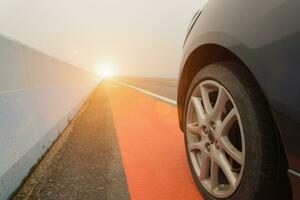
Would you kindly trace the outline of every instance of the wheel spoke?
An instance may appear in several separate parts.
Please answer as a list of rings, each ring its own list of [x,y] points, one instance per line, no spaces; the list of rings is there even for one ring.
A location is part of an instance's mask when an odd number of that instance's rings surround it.
[[[211,158],[211,163],[210,174],[211,178],[210,176],[211,187],[211,191],[213,194],[214,189],[218,187],[219,185],[218,176],[218,172],[219,168],[216,162],[212,159]]]
[[[198,124],[205,124],[206,122],[205,123],[206,116],[204,110],[202,106],[201,99],[197,97],[192,97],[192,101],[195,109],[198,121]]]
[[[200,178],[199,176],[200,181],[204,180],[208,177],[209,173],[210,165],[210,161],[209,157],[206,153],[202,152],[201,154],[200,169]]]
[[[223,88],[219,88],[218,96],[216,102],[212,111],[210,115],[210,119],[212,119],[216,120],[220,119],[224,110],[225,106],[226,102],[227,104],[228,98],[228,97],[224,89]]]
[[[202,85],[200,85],[200,87],[201,97],[203,102],[205,113],[207,114],[211,113],[213,109],[209,98],[209,93],[206,87]]]
[[[233,188],[236,186],[237,178],[238,177],[237,174],[232,171],[232,167],[225,155],[224,153],[218,153],[218,156],[216,158],[216,162],[217,162],[219,166],[222,170],[230,184]]]
[[[216,133],[221,136],[227,136],[229,130],[233,124],[237,119],[237,109],[235,108],[233,108],[228,114],[225,118],[217,128]]]
[[[236,149],[227,136],[221,138],[221,144],[220,144],[223,149],[227,152],[229,156],[235,160],[235,161],[241,165],[243,164],[243,159],[242,152],[241,152],[237,149]]]

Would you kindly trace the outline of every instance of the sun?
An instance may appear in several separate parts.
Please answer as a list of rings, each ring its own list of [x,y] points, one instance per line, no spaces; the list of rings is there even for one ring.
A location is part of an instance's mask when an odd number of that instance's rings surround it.
[[[114,76],[114,71],[115,65],[112,63],[99,63],[98,65],[97,63],[97,68],[98,74],[100,77],[104,77],[108,78]]]
[[[101,70],[100,75],[101,75],[105,77],[112,77],[113,76],[113,72],[112,69],[106,68],[105,68]]]

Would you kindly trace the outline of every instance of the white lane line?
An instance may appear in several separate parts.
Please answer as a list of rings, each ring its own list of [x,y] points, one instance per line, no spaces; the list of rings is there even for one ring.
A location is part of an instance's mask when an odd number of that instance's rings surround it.
[[[143,93],[154,97],[161,100],[169,103],[175,105],[177,105],[177,102],[171,99],[158,95],[148,91],[142,89],[129,84],[125,83],[115,80],[112,81],[116,82],[120,84],[136,90]]]
[[[287,171],[294,175],[300,177],[300,173],[297,172],[293,170],[290,169]]]

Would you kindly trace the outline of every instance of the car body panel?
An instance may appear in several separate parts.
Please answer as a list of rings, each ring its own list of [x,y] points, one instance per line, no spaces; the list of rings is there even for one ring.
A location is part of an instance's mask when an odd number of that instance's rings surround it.
[[[300,2],[296,0],[254,0],[250,1],[230,0],[225,1],[209,0],[203,9],[199,18],[195,23],[186,40],[181,67],[181,74],[187,60],[193,51],[199,47],[208,44],[215,44],[226,48],[238,57],[248,68],[256,79],[266,97],[277,122],[288,160],[289,167],[296,172],[300,172],[300,68],[300,23],[299,16]]]

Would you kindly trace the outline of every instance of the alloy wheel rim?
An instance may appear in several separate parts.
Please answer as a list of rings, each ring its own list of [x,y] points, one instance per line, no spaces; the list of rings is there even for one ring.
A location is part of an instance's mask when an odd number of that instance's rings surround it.
[[[196,86],[193,91],[190,100],[187,113],[186,127],[187,139],[187,146],[192,166],[194,171],[197,176],[199,181],[206,191],[215,197],[220,198],[225,198],[230,196],[236,191],[240,184],[244,170],[245,160],[245,146],[243,129],[239,113],[235,103],[227,90],[220,84],[213,80],[205,80]]]

